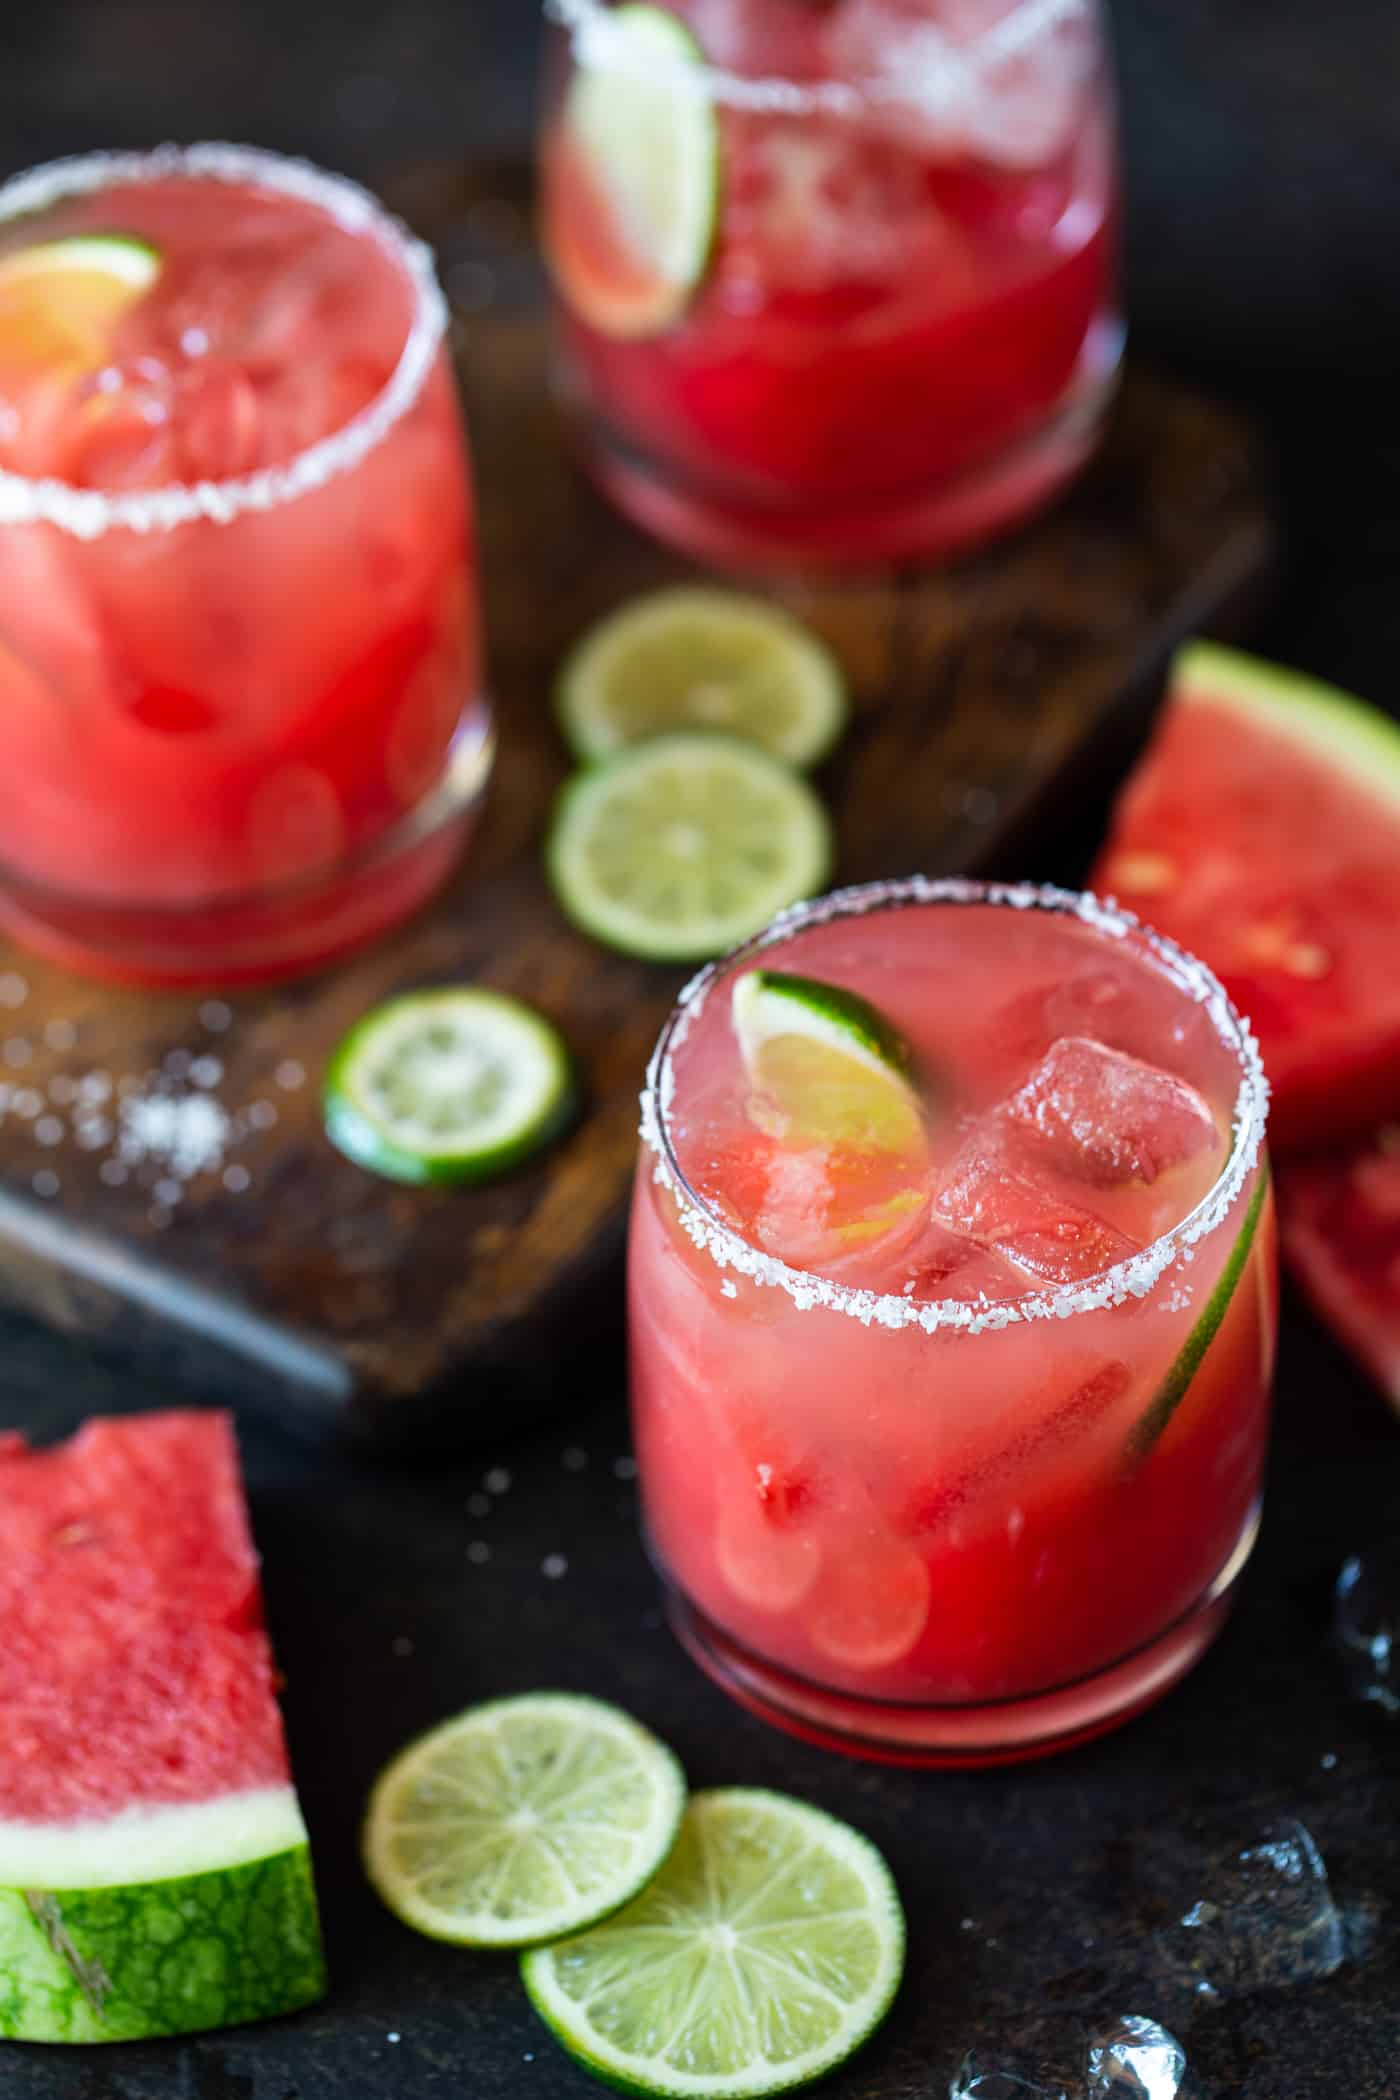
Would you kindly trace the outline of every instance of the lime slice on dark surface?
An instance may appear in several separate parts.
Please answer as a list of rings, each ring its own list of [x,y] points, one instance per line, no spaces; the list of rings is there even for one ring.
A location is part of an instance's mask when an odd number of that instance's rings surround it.
[[[750,740],[790,765],[806,767],[824,757],[840,734],[847,714],[841,667],[823,643],[791,615],[760,598],[706,587],[681,587],[652,594],[624,606],[592,628],[567,658],[558,683],[558,712],[565,735],[578,758],[592,762],[651,735],[681,729],[716,729]]]
[[[573,310],[593,328],[614,337],[644,337],[665,330],[681,316],[706,272],[719,212],[720,142],[717,112],[696,64],[704,55],[688,27],[669,11],[646,3],[620,6],[605,19],[609,48],[592,64],[585,55],[570,84],[546,172],[545,245],[557,282]]]
[[[629,1901],[650,1880],[675,1842],[686,1798],[684,1772],[669,1749],[627,1714],[594,1698],[564,1693],[531,1693],[475,1706],[409,1745],[379,1776],[371,1796],[362,1844],[367,1874],[387,1906],[406,1923],[432,1937],[475,1947],[518,1948],[586,1928]]]
[[[753,746],[729,737],[682,732],[651,739],[575,776],[561,794],[546,848],[549,873],[560,902],[575,925],[622,952],[657,961],[701,960],[717,955],[761,930],[776,913],[822,887],[831,862],[830,828],[824,809],[806,782]]]
[[[737,1788],[706,1791],[691,1798],[675,1848],[649,1887],[614,1918],[574,1939],[525,1954],[521,1970],[534,2007],[565,2049],[592,2073],[625,2091],[672,2100],[741,2100],[786,2092],[822,2077],[861,2046],[885,2017],[901,1977],[905,1946],[904,1920],[894,1883],[882,1856],[859,1832],[810,1806],[767,1791]]]
[[[480,988],[448,988],[402,995],[375,1009],[349,1030],[329,1060],[324,1087],[325,1128],[337,1147],[360,1165],[394,1179],[415,1184],[486,1180],[520,1163],[556,1135],[574,1112],[575,1096],[570,1057],[560,1035],[541,1015],[506,995]]]

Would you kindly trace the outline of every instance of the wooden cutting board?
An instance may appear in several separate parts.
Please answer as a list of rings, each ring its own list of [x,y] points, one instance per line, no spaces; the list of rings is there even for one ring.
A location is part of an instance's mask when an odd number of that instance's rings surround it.
[[[459,1440],[578,1384],[594,1344],[617,1329],[620,1261],[642,1068],[682,974],[609,955],[565,924],[541,875],[539,843],[567,759],[550,719],[550,682],[561,653],[593,617],[686,570],[614,517],[570,465],[549,395],[543,294],[519,175],[431,168],[383,186],[437,244],[450,296],[479,486],[490,679],[502,740],[486,816],[459,876],[432,908],[388,943],[332,974],[289,988],[167,996],[99,986],[0,948],[0,1295],[161,1376],[305,1426],[402,1443]],[[1036,875],[1047,817],[1069,825],[1088,778],[1140,729],[1170,649],[1190,631],[1238,632],[1256,603],[1274,552],[1268,471],[1249,432],[1216,405],[1132,371],[1098,463],[1067,501],[1016,539],[955,569],[836,587],[801,582],[774,591],[836,647],[854,690],[854,725],[820,780],[837,820],[840,880],[985,867]],[[579,1057],[588,1111],[571,1137],[529,1170],[481,1192],[411,1192],[367,1176],[333,1152],[321,1133],[318,1078],[328,1051],[351,1020],[392,990],[459,978],[487,982],[536,1003],[557,1020]]]

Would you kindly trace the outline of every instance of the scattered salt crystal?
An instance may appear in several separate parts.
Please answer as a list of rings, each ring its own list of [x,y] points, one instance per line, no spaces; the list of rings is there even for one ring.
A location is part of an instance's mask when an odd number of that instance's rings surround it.
[[[203,1003],[199,1010],[199,1018],[203,1027],[210,1033],[223,1033],[230,1025],[233,1017],[232,1010],[225,1002],[218,1000],[211,1000]]]
[[[567,1573],[568,1563],[566,1555],[555,1553],[546,1556],[541,1565],[541,1571],[546,1578],[554,1580],[560,1579]]]
[[[62,1142],[65,1134],[65,1127],[60,1118],[50,1115],[43,1115],[36,1122],[34,1128],[34,1136],[39,1143],[47,1147],[52,1147]]]
[[[50,1081],[47,1089],[50,1100],[57,1106],[69,1106],[77,1097],[77,1082],[69,1075],[61,1073],[54,1076]]]
[[[41,1114],[43,1107],[43,1096],[34,1088],[18,1088],[12,1095],[11,1106],[16,1114],[28,1120],[32,1120]]]
[[[394,1655],[400,1657],[412,1656],[415,1645],[411,1637],[401,1634],[395,1636],[391,1643],[391,1648]]]
[[[72,1049],[76,1045],[78,1032],[74,1023],[69,1019],[57,1018],[47,1023],[44,1030],[45,1040],[49,1047],[58,1052],[64,1052]]]
[[[241,1193],[250,1186],[251,1176],[248,1169],[240,1164],[235,1163],[225,1168],[222,1177],[223,1186],[231,1193]]]
[[[131,1160],[146,1158],[167,1167],[175,1178],[181,1181],[220,1166],[231,1130],[226,1110],[205,1095],[147,1094],[128,1097],[121,1107],[121,1150]]]
[[[41,1169],[33,1175],[31,1184],[35,1193],[44,1198],[52,1198],[59,1193],[61,1185],[59,1177],[52,1169]]]
[[[223,1075],[223,1064],[218,1058],[207,1054],[193,1059],[189,1069],[189,1075],[195,1085],[204,1089],[212,1089],[218,1085]]]
[[[467,1497],[466,1510],[469,1515],[475,1518],[481,1518],[491,1514],[492,1504],[489,1496],[483,1493],[476,1492]]]
[[[16,972],[11,971],[0,974],[0,1004],[10,1008],[16,1008],[22,1005],[27,998],[29,988],[26,980]]]
[[[466,1550],[468,1560],[474,1564],[480,1565],[486,1563],[490,1558],[490,1547],[486,1542],[477,1540],[469,1543]]]
[[[180,1202],[183,1192],[182,1183],[174,1178],[164,1177],[156,1181],[152,1192],[155,1199],[160,1204],[173,1207]]]
[[[249,1126],[254,1129],[263,1130],[273,1127],[278,1119],[278,1113],[274,1104],[265,1100],[259,1100],[250,1105],[245,1115]]]
[[[561,1463],[564,1469],[573,1472],[579,1472],[585,1469],[588,1462],[586,1452],[579,1447],[566,1447],[561,1456]]]
[[[189,1074],[194,1055],[186,1048],[178,1047],[169,1052],[163,1061],[163,1069],[172,1078],[184,1078]]]
[[[15,1067],[24,1067],[30,1063],[32,1056],[32,1046],[26,1038],[15,1037],[6,1040],[3,1046],[3,1057],[6,1064]]]
[[[87,1150],[98,1150],[110,1143],[113,1135],[113,1126],[109,1120],[103,1117],[80,1111],[74,1126],[76,1141],[81,1148]]]
[[[110,1100],[113,1092],[113,1083],[109,1074],[100,1070],[86,1074],[78,1083],[77,1096],[82,1102],[92,1105],[102,1105]]]
[[[1320,1760],[1321,1768],[1327,1771],[1334,1770],[1338,1763],[1337,1753],[1328,1752],[1323,1754]]]
[[[511,1483],[511,1475],[505,1468],[495,1467],[485,1473],[483,1484],[488,1493],[499,1496],[504,1494],[509,1490]]]
[[[292,1091],[302,1086],[306,1077],[304,1065],[298,1060],[290,1058],[281,1061],[275,1069],[274,1078],[277,1085],[284,1090]]]
[[[392,2044],[398,2044],[401,2040],[401,2034],[397,2031],[388,2031],[386,2034],[386,2041]]]
[[[115,1187],[123,1185],[129,1177],[129,1168],[121,1161],[113,1158],[104,1160],[99,1167],[99,1177],[106,1185]]]

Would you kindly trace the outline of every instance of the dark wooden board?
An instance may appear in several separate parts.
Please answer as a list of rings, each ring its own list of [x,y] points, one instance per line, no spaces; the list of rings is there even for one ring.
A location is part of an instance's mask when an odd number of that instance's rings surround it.
[[[485,820],[460,873],[437,903],[393,940],[334,974],[296,986],[222,995],[156,995],[92,985],[22,956],[0,957],[0,1077],[10,1089],[0,1127],[0,1295],[164,1375],[302,1423],[401,1441],[465,1436],[572,1380],[593,1336],[612,1328],[641,1071],[680,975],[611,956],[567,927],[542,880],[538,844],[566,759],[550,717],[550,681],[561,652],[596,614],[684,569],[614,517],[570,465],[549,393],[541,285],[518,179],[424,169],[394,199],[439,245],[454,321],[479,483],[488,656],[502,742]],[[1132,372],[1098,463],[1064,505],[1004,546],[945,572],[836,586],[796,582],[775,592],[833,642],[856,698],[853,728],[821,780],[837,818],[839,880],[997,864],[1033,874],[1032,822],[1075,790],[1075,769],[1142,716],[1172,645],[1199,626],[1229,633],[1251,612],[1274,551],[1268,475],[1248,430],[1209,401]],[[351,1020],[392,989],[453,978],[481,979],[535,1002],[559,1021],[582,1064],[589,1109],[575,1133],[536,1167],[486,1191],[413,1193],[376,1180],[339,1158],[321,1136],[317,1079],[328,1050]],[[159,1162],[130,1163],[126,1180],[112,1181],[121,1102],[93,1103],[83,1147],[68,1092],[94,1072],[143,1091],[191,1092],[187,1061],[199,1060],[235,1130],[222,1168],[186,1179],[177,1204],[161,1200]]]

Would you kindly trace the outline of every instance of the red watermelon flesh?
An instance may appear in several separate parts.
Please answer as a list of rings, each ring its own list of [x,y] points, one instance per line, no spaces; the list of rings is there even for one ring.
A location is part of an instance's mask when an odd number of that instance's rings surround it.
[[[1362,1132],[1400,1109],[1400,792],[1400,726],[1358,700],[1266,663],[1204,643],[1180,654],[1154,738],[1119,799],[1108,840],[1091,877],[1091,888],[1117,898],[1212,966],[1257,1034],[1274,1094],[1269,1137],[1275,1150],[1299,1148]]]
[[[0,1711],[5,1718],[0,1770],[0,1818],[58,1821],[109,1814],[131,1806],[201,1802],[246,1788],[286,1785],[289,1776],[269,1646],[262,1624],[257,1560],[246,1519],[231,1427],[221,1415],[179,1412],[90,1422],[66,1445],[31,1452],[17,1439],[0,1452]]]
[[[1288,1161],[1279,1176],[1280,1221],[1284,1258],[1317,1311],[1398,1410],[1400,1406],[1400,1127],[1387,1125],[1343,1151]]]

